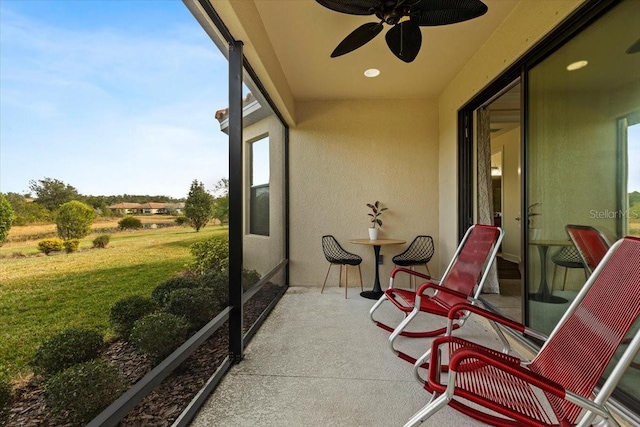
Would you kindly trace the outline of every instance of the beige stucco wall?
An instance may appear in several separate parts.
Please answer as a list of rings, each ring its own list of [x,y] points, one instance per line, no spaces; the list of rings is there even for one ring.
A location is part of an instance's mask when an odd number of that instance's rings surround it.
[[[366,204],[378,200],[388,209],[381,218],[384,224],[380,236],[403,239],[408,242],[417,234],[432,234],[437,245],[438,227],[438,120],[437,103],[433,100],[394,99],[383,100],[302,101],[297,104],[298,126],[290,130],[290,169],[291,285],[322,285],[328,266],[321,249],[321,237],[326,234],[334,235],[344,248],[363,256],[362,271],[365,289],[371,289],[374,275],[373,251],[371,247],[350,244],[349,239],[366,238],[369,224]],[[391,257],[408,245],[381,248],[385,263],[379,268],[384,288],[392,268]],[[338,269],[334,268],[327,286],[336,286],[338,281]],[[353,269],[349,279],[350,284],[357,283],[357,270]],[[430,266],[436,267],[438,252]]]
[[[243,265],[245,269],[255,270],[261,275],[265,275],[284,259],[284,154],[284,129],[275,115],[272,115],[263,120],[244,128],[243,137],[245,144],[243,153],[245,178],[246,186],[244,190],[245,208],[243,251]],[[270,198],[269,202],[270,228],[269,237],[249,234],[249,211],[250,193],[249,189],[251,165],[250,160],[250,149],[249,144],[265,136],[269,136],[269,182]]]
[[[520,2],[490,38],[451,82],[439,98],[439,175],[440,191],[439,195],[440,225],[439,251],[441,264],[449,260],[456,248],[457,236],[457,150],[457,111],[477,93],[520,57],[575,9],[582,4],[583,0],[525,0]]]

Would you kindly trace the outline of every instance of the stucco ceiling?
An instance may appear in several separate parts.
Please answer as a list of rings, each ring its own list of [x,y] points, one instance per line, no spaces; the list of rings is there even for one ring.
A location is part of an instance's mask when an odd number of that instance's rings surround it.
[[[375,39],[353,52],[337,58],[330,58],[330,54],[342,39],[357,27],[365,23],[378,21],[374,16],[357,16],[342,14],[325,8],[313,0],[255,0],[256,7],[294,98],[300,99],[424,98],[436,98],[464,65],[482,45],[517,4],[519,0],[483,0],[488,7],[488,14],[470,21],[440,27],[422,27],[423,42],[421,50],[414,62],[408,64],[399,60],[389,51],[384,38],[388,25]],[[377,78],[366,78],[362,73],[369,68],[377,68],[382,72]]]

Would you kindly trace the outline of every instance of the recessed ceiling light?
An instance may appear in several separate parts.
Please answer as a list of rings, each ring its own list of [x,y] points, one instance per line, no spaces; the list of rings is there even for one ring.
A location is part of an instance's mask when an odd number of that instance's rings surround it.
[[[364,73],[365,76],[368,77],[376,77],[380,74],[380,70],[373,68],[369,69],[367,69]]]
[[[585,67],[588,65],[588,61],[584,60],[580,60],[582,61],[577,61],[572,63],[567,66],[567,70],[570,71],[572,71],[580,69]]]

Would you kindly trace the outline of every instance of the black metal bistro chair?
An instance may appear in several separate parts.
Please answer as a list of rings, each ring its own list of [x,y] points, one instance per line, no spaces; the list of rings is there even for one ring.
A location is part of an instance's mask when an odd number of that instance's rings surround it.
[[[428,266],[428,263],[434,254],[434,245],[432,237],[427,235],[417,235],[405,251],[393,257],[392,261],[396,265],[403,267],[407,267],[412,271],[414,266],[421,265],[425,265],[428,276],[431,276]],[[412,274],[410,277],[410,285],[412,289],[415,278]]]
[[[347,266],[357,266],[360,280],[361,290],[363,290],[362,278],[360,266],[362,259],[360,256],[349,252],[343,249],[333,235],[326,235],[322,237],[322,246],[325,257],[330,264],[321,290],[321,294],[325,287],[328,276],[332,266],[335,265],[340,265],[340,274],[339,285],[341,287],[342,279],[343,266],[345,270],[345,298],[347,298],[348,278]]]
[[[563,280],[562,289],[564,291],[566,283],[567,273],[569,268],[577,269],[578,268],[585,269],[581,255],[574,245],[569,246],[564,246],[553,255],[552,255],[551,259],[554,263],[553,278],[555,282],[555,276],[557,265],[565,268]],[[585,271],[585,279],[587,276],[586,269]]]

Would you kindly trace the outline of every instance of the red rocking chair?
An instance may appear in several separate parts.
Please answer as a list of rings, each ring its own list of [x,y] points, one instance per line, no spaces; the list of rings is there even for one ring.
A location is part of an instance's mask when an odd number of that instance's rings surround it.
[[[401,358],[412,363],[416,362],[415,358],[394,348],[394,340],[399,336],[412,337],[432,337],[445,334],[446,326],[433,330],[416,332],[404,331],[408,324],[421,312],[446,317],[450,308],[456,304],[463,302],[469,302],[474,305],[479,303],[478,299],[491,265],[494,261],[504,234],[499,227],[475,224],[468,229],[453,258],[439,283],[433,280],[427,275],[404,268],[395,268],[391,273],[389,288],[385,292],[370,310],[371,320],[378,326],[393,333],[389,338],[391,349]],[[406,315],[405,319],[395,328],[374,319],[374,313],[386,299],[391,302]],[[399,273],[405,273],[428,280],[416,291],[393,287],[394,278]],[[456,319],[455,328],[461,327],[469,313],[462,313]],[[430,290],[435,291],[432,296],[426,293]]]
[[[626,237],[613,245],[577,296],[533,361],[527,362],[468,341],[451,336],[453,324],[459,313],[471,311],[522,333],[528,332],[525,327],[509,319],[468,304],[460,304],[452,308],[448,314],[449,324],[446,336],[434,339],[429,353],[431,367],[425,389],[433,393],[430,402],[406,423],[405,427],[417,426],[447,404],[455,409],[481,421],[496,426],[591,426],[596,421],[608,425],[619,426],[605,405],[614,389],[640,348],[640,331],[637,331],[596,394],[595,388],[624,338],[640,314],[640,238]],[[441,369],[446,362],[449,374],[442,374]],[[449,355],[445,363],[442,358],[443,351]],[[441,381],[440,375],[446,375],[446,381]],[[419,370],[419,361],[414,368]]]

